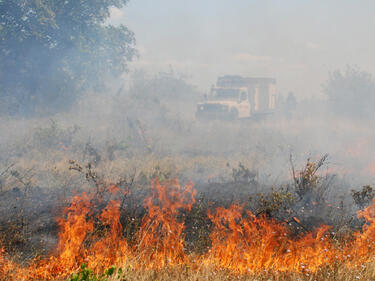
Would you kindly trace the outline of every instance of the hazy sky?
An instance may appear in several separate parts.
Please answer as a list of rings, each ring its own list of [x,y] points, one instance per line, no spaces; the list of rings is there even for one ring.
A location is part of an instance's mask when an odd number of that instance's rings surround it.
[[[112,22],[125,24],[135,32],[140,58],[136,63],[132,64],[132,68],[143,68],[149,72],[168,71],[171,67],[177,72],[190,75],[190,81],[203,90],[208,89],[218,75],[229,74],[237,74],[249,76],[267,76],[277,78],[279,91],[284,94],[291,90],[301,97],[321,94],[322,83],[327,79],[330,71],[337,69],[344,69],[347,64],[359,66],[363,70],[375,72],[375,38],[374,34],[375,22],[374,12],[375,0],[235,0],[231,1],[213,0],[131,0],[123,10],[112,10]]]

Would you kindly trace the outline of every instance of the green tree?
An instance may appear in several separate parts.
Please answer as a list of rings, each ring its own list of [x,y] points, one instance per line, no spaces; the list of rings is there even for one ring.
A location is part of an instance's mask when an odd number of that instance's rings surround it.
[[[75,100],[78,94],[85,90],[103,87],[105,78],[109,76],[118,76],[127,70],[127,63],[136,55],[134,34],[124,25],[114,26],[105,23],[110,16],[109,7],[122,8],[129,0],[0,0],[0,102],[3,106],[0,110],[15,113],[33,114],[37,112],[51,113],[61,109],[67,109]]]
[[[328,98],[330,109],[337,114],[344,116],[359,118],[365,118],[371,115],[374,111],[373,109],[375,105],[375,81],[370,73],[363,71],[356,67],[347,66],[346,70],[344,72],[337,70],[330,74],[329,80],[325,83],[323,90]]]

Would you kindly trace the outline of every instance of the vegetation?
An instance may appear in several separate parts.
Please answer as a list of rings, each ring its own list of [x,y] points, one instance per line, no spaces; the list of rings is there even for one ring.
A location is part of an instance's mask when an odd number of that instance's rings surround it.
[[[134,34],[123,25],[117,27],[106,24],[109,14],[109,7],[114,6],[120,8],[126,4],[128,0],[72,1],[33,1],[1,0],[0,5],[0,93],[1,105],[0,112],[14,114],[49,114],[68,109],[76,99],[78,94],[89,89],[98,89],[104,85],[104,80],[110,75],[118,76],[127,70],[127,62],[136,55]]]
[[[375,102],[374,91],[375,93],[375,82],[371,74],[365,71],[361,70],[357,67],[348,66],[344,71],[337,70],[330,74],[330,76],[323,89],[324,92],[328,98],[330,109],[335,113],[341,116],[346,116],[352,118],[358,118],[362,119],[372,115]]]
[[[229,177],[226,183],[218,185],[215,181],[208,186],[195,186],[198,190],[197,199],[190,210],[182,210],[177,217],[184,222],[185,252],[203,256],[211,247],[210,235],[213,230],[213,223],[208,214],[218,207],[237,203],[244,206],[243,212],[250,211],[258,217],[265,217],[288,223],[288,228],[298,236],[326,223],[333,227],[332,231],[339,233],[344,228],[355,226],[359,223],[354,214],[347,214],[337,201],[327,202],[327,189],[329,189],[324,177],[320,176],[318,172],[328,157],[324,156],[316,161],[308,160],[301,170],[293,168],[294,177],[292,182],[278,188],[267,189],[260,193],[255,191],[261,183],[255,180],[255,173],[241,162],[234,168],[226,166]],[[175,176],[165,166],[155,165],[151,171],[119,177],[115,183],[104,177],[99,166],[95,169],[94,164],[82,165],[75,161],[70,161],[69,166],[71,179],[76,174],[87,183],[79,192],[93,190],[93,208],[89,216],[98,216],[112,198],[111,191],[112,185],[120,188],[121,215],[120,220],[123,230],[122,235],[132,246],[137,240],[136,234],[139,230],[146,211],[142,203],[150,193],[150,181],[156,177],[165,183]],[[208,267],[195,269],[185,265],[154,269],[140,269],[135,258],[120,268],[112,267],[102,272],[95,272],[83,264],[80,269],[69,277],[69,281],[140,280],[230,280],[234,278],[240,280],[301,280],[349,280],[345,269],[338,264],[333,267],[323,268],[315,273],[280,273],[270,272],[262,274],[238,274],[231,271]],[[32,238],[36,235],[30,207],[38,215],[40,211],[33,208],[34,201],[23,206],[19,213],[19,217],[10,224],[3,224],[1,230],[3,242],[6,252],[11,253],[16,259],[26,261],[31,257],[50,252],[45,245],[34,243]],[[10,202],[16,198],[21,198],[26,204],[37,192],[40,201],[46,200],[45,194],[35,187],[33,181],[27,179],[22,170],[18,171],[13,166],[1,174],[5,182],[10,185],[9,177],[16,179],[16,182],[27,182],[21,194],[13,193],[12,189],[3,195]],[[349,277],[364,281],[374,276],[370,264],[351,272]],[[90,245],[106,233],[106,227],[95,218],[95,230],[87,237],[86,244]],[[222,190],[227,196],[220,200],[219,192],[207,193],[206,189]],[[234,190],[241,195],[236,202],[228,195]],[[55,199],[49,207],[52,211],[60,200]],[[372,192],[368,187],[359,194]],[[70,205],[69,192],[67,196],[66,206]],[[353,190],[354,202],[359,195]],[[56,225],[48,226],[56,231]],[[54,247],[54,243],[48,247]]]
[[[165,98],[162,91],[157,90],[158,102],[152,100],[152,106],[141,104],[144,108],[137,113],[130,111],[138,99],[129,94],[138,92],[133,88],[118,93],[109,108],[112,114],[109,119],[95,118],[95,123],[91,129],[81,123],[79,114],[61,118],[27,121],[30,129],[9,131],[19,133],[22,137],[10,138],[6,146],[1,147],[0,190],[0,231],[5,260],[26,266],[36,260],[53,257],[58,243],[59,225],[56,221],[56,217],[66,218],[62,211],[72,206],[74,195],[92,194],[90,210],[85,217],[94,224],[83,241],[81,254],[72,259],[73,266],[67,268],[64,277],[73,280],[197,280],[205,279],[212,280],[306,280],[313,278],[324,280],[344,280],[345,265],[334,264],[328,268],[323,267],[315,273],[284,273],[266,272],[262,274],[238,273],[212,266],[196,268],[190,264],[167,266],[161,269],[147,268],[147,263],[141,254],[119,265],[109,262],[98,271],[89,266],[79,268],[81,263],[89,264],[84,257],[93,253],[90,248],[98,242],[106,243],[104,249],[117,254],[118,250],[107,240],[103,240],[111,230],[110,222],[101,220],[111,199],[120,202],[119,213],[120,238],[125,240],[131,251],[136,253],[142,222],[149,212],[144,202],[153,193],[151,183],[157,177],[163,184],[178,178],[183,186],[191,179],[197,192],[195,199],[190,208],[181,208],[175,212],[177,222],[185,226],[181,233],[184,254],[198,258],[208,254],[212,246],[212,233],[218,228],[212,216],[218,208],[232,209],[248,220],[253,213],[255,222],[264,218],[285,225],[288,233],[292,239],[298,239],[308,233],[313,233],[321,225],[331,226],[327,236],[339,245],[349,235],[362,228],[364,221],[358,218],[352,205],[357,204],[360,209],[369,206],[373,197],[371,187],[350,192],[354,185],[339,181],[339,177],[333,173],[324,171],[329,166],[327,154],[320,158],[310,157],[304,164],[292,159],[287,163],[289,152],[284,140],[275,130],[270,133],[269,124],[241,123],[198,123],[184,116],[178,116],[173,105],[186,104],[177,98],[173,101],[173,92]],[[373,276],[367,263],[364,268],[352,270],[349,277],[369,278]],[[284,151],[286,163],[279,163],[280,151]],[[276,140],[265,145],[263,141],[271,136]],[[171,83],[180,78],[172,76],[165,83]],[[120,193],[113,195],[113,186],[119,187]],[[106,275],[105,266],[116,273]],[[168,114],[163,115],[163,106],[170,108]],[[280,178],[268,180],[273,175],[277,176],[284,172]],[[99,111],[90,109],[96,114],[103,114]],[[195,91],[191,89],[187,92],[194,95]],[[222,224],[230,228],[230,222]],[[123,119],[115,118],[120,113]]]
[[[128,70],[128,62],[137,56],[134,34],[125,26],[111,26],[108,22],[111,7],[123,8],[129,0],[33,0],[0,0],[0,129],[2,136],[0,143],[0,280],[128,281],[133,280],[309,280],[375,280],[374,259],[375,248],[374,188],[361,182],[349,183],[334,170],[324,171],[329,155],[310,157],[303,163],[287,158],[292,153],[305,160],[317,127],[326,134],[323,139],[330,139],[333,126],[325,119],[312,118],[311,124],[293,118],[314,110],[301,110],[292,92],[280,106],[281,112],[274,120],[201,123],[194,119],[196,104],[203,96],[188,80],[187,76],[170,71],[151,76],[141,71],[132,72],[130,85],[104,91],[108,77],[119,77]],[[375,82],[370,73],[348,66],[346,70],[333,72],[324,87],[330,110],[340,116],[364,118],[373,113]],[[339,134],[339,139],[351,148],[336,154],[352,154],[359,158],[368,152],[362,141],[358,150],[351,140]],[[69,109],[76,101],[78,110],[47,118],[51,114]],[[312,152],[318,156],[327,149],[326,143],[318,139],[321,146]],[[349,127],[350,137],[362,132],[357,123]],[[78,99],[83,92],[105,92],[105,96],[86,95],[84,99]],[[16,120],[11,115],[39,116],[35,118]],[[354,171],[359,174],[372,166],[361,158],[367,166]],[[284,118],[293,125],[285,129]]]
[[[202,280],[217,281],[228,281],[232,280],[247,281],[279,281],[283,280],[290,281],[298,280],[302,281],[321,280],[333,281],[370,280],[374,278],[373,264],[370,264],[358,270],[350,271],[344,268],[338,267],[332,270],[328,269],[324,269],[316,274],[301,274],[287,273],[275,274],[266,272],[259,275],[249,274],[235,275],[229,271],[206,268],[202,268],[198,270],[191,269],[186,267],[168,268],[161,270],[143,270],[141,271],[130,268],[128,268],[126,272],[107,279],[100,279],[100,277],[94,276],[89,279],[69,279],[69,281],[92,281],[97,280],[120,281],[157,280],[198,281]],[[89,271],[86,269],[81,271]]]
[[[112,267],[108,269],[106,269],[104,273],[99,276],[96,275],[92,270],[88,269],[86,264],[82,264],[80,269],[78,273],[72,274],[72,276],[67,280],[70,281],[108,281],[110,277],[113,281],[113,277],[114,278],[117,278],[119,280],[127,280],[123,278],[122,277],[122,270],[121,268],[117,269],[114,267]]]

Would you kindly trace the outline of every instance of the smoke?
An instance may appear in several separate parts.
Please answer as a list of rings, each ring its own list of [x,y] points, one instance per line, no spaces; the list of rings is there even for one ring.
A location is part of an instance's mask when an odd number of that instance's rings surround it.
[[[321,95],[321,86],[330,71],[343,68],[346,64],[359,65],[370,72],[374,72],[372,48],[375,43],[371,36],[372,19],[369,12],[375,5],[370,1],[356,3],[348,1],[331,1],[327,3],[323,1],[303,1],[288,0],[281,3],[277,1],[238,1],[235,5],[222,1],[189,1],[189,3],[181,3],[165,0],[161,3],[144,0],[130,3],[126,9],[124,19],[137,34],[138,45],[145,51],[137,65],[142,65],[155,72],[165,70],[171,63],[178,71],[192,73],[195,84],[203,90],[207,89],[219,75],[231,73],[247,76],[266,76],[277,77],[279,89],[284,93],[291,90],[304,97]],[[143,7],[148,7],[147,12]]]
[[[362,224],[355,211],[368,205],[374,197],[375,153],[374,112],[375,101],[374,58],[372,50],[375,45],[371,30],[373,1],[360,2],[334,0],[328,3],[321,1],[276,0],[227,2],[223,1],[161,1],[142,0],[129,2],[123,9],[112,7],[108,10],[111,16],[100,25],[105,36],[93,29],[87,44],[89,60],[75,47],[68,47],[47,57],[43,50],[30,44],[22,55],[32,62],[36,71],[23,72],[28,63],[16,70],[8,69],[7,96],[0,101],[0,221],[0,241],[11,255],[22,252],[21,258],[26,260],[41,253],[49,253],[58,243],[56,218],[66,206],[70,206],[72,194],[97,194],[93,197],[92,214],[99,214],[111,196],[111,189],[119,188],[124,191],[118,204],[112,206],[116,217],[106,208],[105,217],[118,219],[118,226],[126,226],[127,239],[136,233],[137,224],[147,212],[143,203],[152,190],[152,182],[166,186],[173,180],[181,181],[181,190],[194,190],[191,205],[166,188],[171,206],[181,199],[182,209],[190,209],[187,213],[201,220],[207,242],[209,228],[216,227],[214,214],[217,207],[227,208],[232,204],[258,217],[284,222],[298,234],[324,224],[342,232],[361,228]],[[202,120],[196,117],[197,104],[206,101],[211,87],[221,75],[240,75],[244,77],[268,77],[277,79],[276,110],[267,117],[232,120]],[[189,224],[186,237],[191,240],[200,232]],[[20,83],[16,82],[17,72],[28,73]],[[120,227],[114,233],[122,240],[124,233]],[[146,216],[147,227],[156,218]],[[62,26],[69,30],[71,23],[63,21]],[[64,38],[70,38],[63,29],[59,29]],[[90,50],[97,52],[99,56],[89,56]],[[34,95],[29,95],[28,88],[32,88]],[[139,58],[131,63],[138,53]],[[153,225],[158,228],[162,222]]]
[[[24,119],[2,118],[1,129],[4,134],[0,146],[3,163],[23,162],[27,159],[57,163],[70,159],[89,161],[93,159],[86,150],[87,144],[93,147],[100,156],[102,165],[107,165],[113,161],[128,161],[133,165],[151,157],[156,160],[154,166],[167,159],[166,169],[176,170],[179,175],[195,180],[206,181],[211,177],[231,179],[231,171],[241,162],[258,173],[259,180],[270,185],[278,185],[291,179],[291,169],[290,156],[294,159],[296,167],[302,167],[307,159],[317,160],[326,153],[330,154],[324,170],[328,173],[333,173],[346,180],[355,187],[372,182],[375,162],[371,152],[374,135],[370,121],[333,113],[327,100],[313,99],[299,99],[295,110],[286,113],[284,104],[278,104],[279,111],[267,120],[207,121],[200,121],[195,118],[196,103],[203,100],[203,93],[193,86],[189,80],[174,73],[162,73],[154,75],[143,72],[135,72],[128,78],[129,86],[121,81],[112,82],[112,89],[103,93],[88,93],[77,102],[70,112],[60,113],[50,117],[36,117],[32,119]]]
[[[101,77],[106,83],[107,88],[89,89],[76,100],[69,111],[47,116],[42,115],[29,118],[0,117],[0,128],[2,135],[0,142],[0,173],[14,163],[18,170],[34,169],[33,180],[38,187],[70,186],[74,181],[67,181],[72,176],[56,170],[67,169],[67,160],[77,160],[83,163],[92,162],[109,177],[115,177],[124,171],[147,177],[158,174],[201,182],[228,182],[233,180],[233,171],[240,163],[256,174],[257,180],[268,187],[279,186],[291,180],[291,166],[303,167],[307,159],[318,160],[323,154],[330,154],[326,164],[321,170],[321,174],[334,174],[346,190],[373,183],[375,168],[374,142],[372,106],[373,81],[370,74],[375,71],[371,61],[374,57],[370,51],[375,43],[370,34],[372,1],[365,1],[360,4],[347,1],[320,2],[288,0],[281,3],[274,1],[240,1],[235,4],[217,1],[179,3],[167,0],[160,3],[145,0],[131,2],[123,9],[112,8],[109,23],[117,25],[124,23],[135,33],[138,42],[139,60],[129,65],[130,73],[119,78]],[[277,112],[268,120],[200,121],[195,118],[196,104],[201,101],[219,75],[236,74],[253,77],[265,76],[277,78],[278,100]],[[297,99],[296,108],[288,108],[287,97],[292,90]],[[352,73],[345,70],[346,64],[360,66]],[[336,70],[342,71],[338,81],[330,72],[337,74]],[[72,50],[65,56],[74,57],[76,53]],[[46,72],[43,60],[40,67]],[[3,181],[10,182],[11,175]],[[367,111],[362,115],[364,104]]]

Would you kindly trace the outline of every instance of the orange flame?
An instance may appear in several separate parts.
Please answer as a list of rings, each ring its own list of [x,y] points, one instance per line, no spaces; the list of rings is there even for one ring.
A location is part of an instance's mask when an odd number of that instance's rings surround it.
[[[120,219],[121,207],[119,202],[112,199],[94,221],[92,206],[93,197],[85,193],[74,197],[70,206],[64,209],[62,217],[58,219],[59,231],[59,241],[55,251],[50,257],[33,259],[27,267],[23,267],[11,261],[6,255],[4,249],[0,247],[0,274],[14,280],[54,280],[65,277],[77,270],[82,263],[87,263],[88,267],[99,273],[112,265],[119,266],[130,264],[136,268],[144,268],[161,269],[165,267],[179,265],[188,265],[195,269],[199,265],[229,270],[235,273],[286,272],[306,273],[315,272],[324,267],[334,267],[338,262],[350,268],[360,266],[374,260],[375,256],[375,202],[369,207],[358,213],[358,217],[366,221],[361,231],[356,232],[343,245],[329,236],[329,226],[321,226],[313,232],[305,234],[297,238],[292,236],[286,224],[263,216],[258,217],[238,205],[233,205],[228,208],[219,207],[207,214],[213,226],[210,236],[212,244],[208,252],[200,257],[187,253],[184,248],[183,231],[185,227],[182,215],[184,211],[190,211],[195,201],[196,192],[191,183],[182,188],[177,181],[162,183],[156,180],[152,187],[153,194],[144,201],[144,205],[148,211],[136,236],[135,245],[129,245],[123,235],[123,229]],[[114,194],[120,192],[116,187],[110,188]],[[293,219],[298,222],[298,218]]]
[[[16,273],[17,279],[32,280],[49,280],[60,277],[66,276],[75,271],[85,260],[87,253],[83,243],[87,233],[93,231],[94,227],[93,222],[86,219],[91,209],[90,197],[85,193],[80,196],[75,196],[72,201],[71,205],[63,210],[63,217],[58,219],[58,224],[60,231],[58,235],[59,240],[56,251],[57,254],[45,259],[36,259],[31,262],[29,268],[21,269]]]
[[[9,275],[12,269],[14,269],[16,266],[11,261],[6,258],[6,254],[4,248],[0,246],[0,276],[5,276]],[[1,281],[1,277],[0,278]]]
[[[367,262],[375,260],[375,198],[371,205],[363,210],[358,212],[358,217],[365,219],[366,222],[362,228],[362,231],[354,232],[354,240],[352,244],[345,249],[345,257],[348,261],[350,265],[354,265],[359,266]]]
[[[97,272],[101,272],[113,265],[120,265],[125,263],[128,259],[131,253],[126,240],[122,236],[122,226],[120,222],[120,202],[116,201],[110,201],[107,207],[103,211],[99,217],[100,220],[104,226],[110,226],[105,232],[102,238],[97,241],[89,250],[89,254],[87,258],[88,263],[88,267],[93,269]]]
[[[215,214],[209,214],[209,218],[213,221],[215,227],[211,235],[212,246],[205,260],[205,263],[213,263],[220,268],[224,268],[242,272],[258,272],[266,270],[302,272],[307,269],[314,271],[331,260],[331,247],[328,240],[324,234],[329,227],[323,226],[317,230],[315,234],[310,233],[299,240],[294,241],[289,238],[288,231],[285,225],[262,216],[258,218],[254,216],[251,212],[247,211],[245,216],[242,216],[242,207],[233,204],[229,209],[219,208],[218,207]]]
[[[190,182],[183,190],[176,180],[171,182],[167,185],[162,185],[157,179],[153,184],[153,196],[146,199],[144,204],[148,209],[148,214],[144,217],[139,234],[139,242],[137,246],[139,253],[139,258],[150,267],[160,268],[169,265],[181,264],[187,262],[187,257],[184,251],[184,240],[182,236],[182,232],[184,228],[184,222],[179,222],[176,218],[181,210],[191,210],[192,205],[195,201],[195,190]]]

